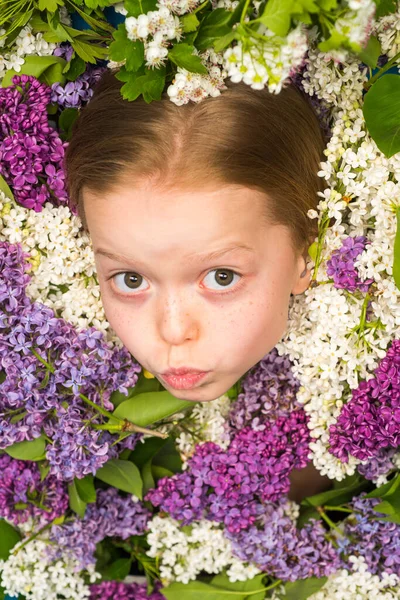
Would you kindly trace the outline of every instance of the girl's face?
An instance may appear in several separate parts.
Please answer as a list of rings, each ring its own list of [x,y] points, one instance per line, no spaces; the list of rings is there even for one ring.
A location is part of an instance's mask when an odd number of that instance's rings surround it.
[[[119,338],[138,362],[160,380],[161,384],[177,398],[202,402],[214,400],[222,395],[271,350],[281,338],[286,328],[290,295],[302,293],[309,285],[310,273],[300,277],[306,266],[304,258],[295,254],[290,244],[290,232],[282,225],[267,225],[261,214],[265,198],[258,192],[244,187],[232,186],[210,191],[202,190],[186,192],[175,191],[161,192],[146,182],[134,186],[122,185],[98,198],[88,191],[84,193],[85,212],[94,251],[102,301],[107,319]],[[207,375],[190,389],[176,389],[162,379],[161,374],[169,369],[182,367],[207,371]]]

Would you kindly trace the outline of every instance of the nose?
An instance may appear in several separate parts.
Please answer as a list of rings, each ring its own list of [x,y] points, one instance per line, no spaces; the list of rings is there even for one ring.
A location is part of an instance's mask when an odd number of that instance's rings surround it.
[[[183,293],[175,291],[164,295],[160,298],[157,309],[157,314],[159,315],[158,324],[160,335],[165,342],[170,345],[178,345],[189,339],[194,339],[198,336],[199,326],[198,316],[199,311],[196,312],[195,308],[187,296]]]

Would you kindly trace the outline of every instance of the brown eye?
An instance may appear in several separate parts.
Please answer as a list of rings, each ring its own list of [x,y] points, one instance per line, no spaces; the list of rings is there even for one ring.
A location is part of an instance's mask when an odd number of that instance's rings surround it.
[[[118,273],[113,276],[114,281],[115,279],[115,284],[120,291],[126,292],[140,290],[140,287],[144,280],[144,279],[140,274],[133,272],[125,272],[121,273]]]
[[[221,291],[221,287],[226,288],[231,285],[236,275],[240,280],[241,276],[230,269],[221,268],[219,269],[215,269],[209,272],[205,279],[210,276],[210,283],[207,284],[207,288],[208,287],[215,283],[218,285]],[[218,291],[218,288],[212,287],[210,288]]]

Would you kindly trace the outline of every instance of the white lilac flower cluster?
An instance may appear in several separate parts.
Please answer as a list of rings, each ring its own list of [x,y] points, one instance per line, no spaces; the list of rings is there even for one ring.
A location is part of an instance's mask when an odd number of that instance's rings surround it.
[[[0,79],[3,78],[7,70],[13,69],[19,73],[23,64],[25,63],[25,57],[29,55],[42,56],[47,56],[52,55],[54,50],[58,44],[47,42],[43,39],[43,33],[39,32],[33,35],[31,26],[28,23],[19,33],[13,43],[11,52],[7,52],[3,54],[0,51]],[[5,46],[6,38],[2,36],[6,33],[6,29],[0,27],[0,49]]]
[[[390,574],[383,572],[381,577],[374,575],[369,571],[364,557],[353,555],[349,557],[349,561],[352,565],[352,572],[343,569],[330,576],[328,580],[321,590],[309,597],[309,600],[393,600],[398,598],[398,592],[400,580],[395,574]]]
[[[13,552],[6,561],[0,559],[0,569],[2,585],[7,591],[9,595],[16,596],[20,595],[29,600],[57,600],[61,594],[64,599],[81,600],[90,596],[90,589],[80,574],[78,561],[67,559],[50,561],[46,551],[48,544],[43,540],[34,539],[22,547],[23,541],[14,546]],[[94,570],[93,566],[89,566],[87,573],[92,584],[102,576]]]
[[[63,318],[79,329],[93,326],[102,331],[110,345],[121,346],[121,342],[106,320],[100,297],[100,291],[96,275],[95,263],[90,238],[82,229],[80,218],[72,214],[66,206],[55,207],[48,201],[40,213],[23,207],[5,196],[4,192],[0,191],[0,240],[13,244],[17,243],[21,244],[23,251],[31,255],[27,260],[32,267],[28,273],[31,279],[26,288],[27,295],[33,300],[41,303],[53,309],[58,317]]]
[[[259,41],[249,49],[244,49],[240,41],[236,46],[228,48],[224,53],[224,66],[231,81],[236,83],[242,81],[255,89],[263,89],[267,84],[270,92],[277,93],[281,91],[284,81],[303,63],[305,54],[308,48],[308,40],[305,28],[301,23],[284,38],[277,36],[263,24],[259,25],[258,32],[270,39],[261,45]]]
[[[380,18],[375,29],[375,32],[381,44],[382,52],[387,55],[389,59],[392,59],[396,54],[400,52],[400,6],[398,5],[397,10],[393,13]],[[400,59],[397,60],[399,71],[400,69]]]
[[[156,515],[148,523],[149,532],[147,536],[147,541],[151,548],[146,553],[151,557],[157,557],[159,561],[160,575],[163,585],[167,585],[173,581],[185,583],[195,579],[201,571],[211,574],[216,574],[226,569],[227,576],[231,582],[242,581],[252,578],[261,571],[255,565],[244,563],[233,555],[231,543],[225,536],[221,524],[206,520],[197,521],[188,526],[184,527],[177,521],[169,517],[161,517]]]
[[[176,436],[175,443],[183,461],[183,471],[187,466],[187,460],[193,453],[197,444],[205,442],[212,442],[218,444],[221,448],[225,449],[229,446],[230,438],[226,425],[226,419],[231,407],[231,400],[225,393],[223,395],[211,402],[197,403],[188,416],[183,413],[174,414],[172,423],[160,425],[157,429],[163,433],[170,433],[173,428]]]
[[[361,69],[355,60],[340,66],[333,61],[326,62],[324,54],[310,50],[303,86],[308,94],[315,95],[331,109],[334,121],[331,138],[325,151],[327,161],[322,163],[318,175],[324,178],[328,184],[316,211],[309,211],[310,218],[333,219],[333,224],[327,229],[322,249],[322,261],[315,278],[318,285],[311,287],[302,295],[293,298],[286,335],[277,346],[280,354],[288,354],[294,362],[294,372],[302,384],[297,396],[310,416],[309,426],[314,440],[310,446],[313,463],[322,474],[338,480],[354,473],[359,460],[351,457],[348,463],[343,463],[328,452],[329,426],[335,423],[342,407],[362,379],[369,380],[392,339],[398,336],[400,324],[400,291],[395,286],[392,269],[396,223],[395,208],[400,205],[400,160],[398,155],[388,159],[381,153],[366,130],[362,110],[363,83],[367,80],[367,68]],[[355,262],[362,280],[373,278],[375,282],[371,298],[373,314],[368,329],[363,330],[360,323],[364,299],[346,290],[334,287],[326,273],[325,263],[348,235],[367,237],[370,242]]]

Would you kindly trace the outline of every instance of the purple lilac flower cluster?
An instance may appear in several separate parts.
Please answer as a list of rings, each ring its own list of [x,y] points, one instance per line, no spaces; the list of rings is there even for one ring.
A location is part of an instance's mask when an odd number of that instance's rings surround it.
[[[211,441],[198,445],[193,455],[188,461],[188,468],[182,473],[160,479],[157,487],[149,492],[146,497],[154,506],[158,506],[173,518],[180,519],[186,524],[198,519],[205,518],[224,523],[228,531],[235,532],[248,528],[257,518],[261,506],[260,502],[272,502],[288,492],[290,487],[289,475],[292,470],[304,468],[308,462],[309,442],[309,431],[307,427],[307,417],[303,409],[298,409],[289,415],[267,423],[263,431],[255,431],[248,427],[237,433],[226,451]]]
[[[158,591],[161,586],[160,582],[156,582],[153,592],[149,595],[147,593],[147,584],[131,583],[127,583],[115,581],[104,581],[98,584],[92,584],[90,587],[90,600],[165,600],[165,597]]]
[[[139,501],[135,501],[131,496],[122,496],[120,492],[114,488],[98,489],[96,503],[88,504],[83,519],[76,517],[72,520],[61,525],[53,525],[50,531],[49,540],[56,543],[48,547],[48,554],[52,561],[69,555],[80,563],[76,570],[84,569],[96,562],[94,554],[97,544],[105,538],[114,536],[125,539],[133,535],[142,535],[147,527],[147,522],[151,515],[150,511]]]
[[[380,449],[376,455],[370,458],[366,464],[360,464],[357,468],[359,473],[365,478],[369,480],[376,480],[380,476],[388,473],[396,467],[392,459],[398,450],[394,448],[383,448],[385,449]]]
[[[46,456],[51,466],[50,473],[63,481],[93,473],[111,458],[117,457],[123,447],[133,448],[139,436],[133,435],[114,445],[115,437],[108,432],[95,428],[105,420],[102,415],[82,401],[80,394],[87,396],[94,403],[109,411],[115,409],[109,397],[115,389],[127,395],[128,388],[136,384],[141,367],[134,361],[126,348],[111,348],[103,338],[103,334],[93,327],[79,332],[70,324],[55,316],[53,310],[39,303],[32,303],[25,294],[25,288],[30,276],[25,273],[28,264],[24,262],[25,255],[19,245],[0,242],[0,369],[6,377],[0,385],[0,448],[5,448],[15,443],[39,437],[44,432],[54,443],[48,445]],[[51,373],[33,353],[33,349],[53,368]]]
[[[263,430],[266,426],[264,421],[286,416],[301,404],[295,400],[300,384],[293,374],[290,359],[286,355],[280,356],[275,348],[266,355],[247,376],[242,384],[243,392],[239,394],[237,399],[233,404],[228,419],[231,430],[239,430],[246,426],[250,426],[253,430]]]
[[[93,88],[107,67],[96,67],[88,65],[85,71],[82,75],[78,76],[76,80],[67,82],[64,86],[57,82],[51,85],[52,92],[51,97],[51,101],[64,108],[80,108],[89,101],[93,95]],[[60,52],[56,54],[60,56]],[[55,50],[60,50],[59,48]]]
[[[0,460],[0,516],[17,525],[25,522],[31,518],[35,520],[36,526],[41,527],[56,518],[62,516],[68,507],[68,497],[66,486],[54,477],[49,475],[42,482],[40,472],[37,463],[13,459],[7,455],[1,455]]]
[[[352,392],[352,399],[343,407],[336,423],[330,427],[330,452],[343,462],[348,462],[349,454],[363,461],[379,455],[380,450],[390,447],[397,448],[400,444],[400,340],[393,341],[385,357],[381,360],[374,377],[369,380],[360,382],[359,387]]]
[[[26,75],[14,75],[11,86],[0,89],[0,173],[12,188],[15,199],[22,206],[40,213],[47,200],[58,206],[68,203],[68,195],[65,186],[65,175],[62,164],[67,143],[62,141],[58,133],[48,122],[47,106],[51,99],[51,88],[34,77]]]
[[[335,288],[347,289],[352,292],[359,290],[362,292],[368,292],[369,286],[375,280],[369,279],[361,281],[360,276],[354,265],[356,259],[365,249],[366,245],[370,243],[365,236],[349,236],[343,242],[341,248],[333,251],[331,257],[326,264],[327,275],[333,278]]]
[[[344,521],[344,538],[338,541],[340,545],[340,551],[348,555],[354,554],[363,556],[371,573],[381,575],[384,571],[395,574],[400,577],[400,525],[389,521],[378,519],[379,513],[373,509],[382,501],[378,498],[367,498],[362,494],[348,506],[355,512]]]
[[[284,507],[286,500],[282,498],[278,503],[265,505],[260,509],[261,516],[247,528],[234,533],[226,531],[225,536],[232,541],[232,552],[242,560],[254,563],[260,570],[265,572],[269,575],[285,581],[295,581],[313,576],[318,577],[328,576],[341,568],[342,562],[338,553],[330,542],[326,540],[326,531],[320,521],[310,520],[302,529],[298,529],[290,517],[285,514]]]

